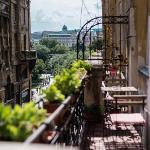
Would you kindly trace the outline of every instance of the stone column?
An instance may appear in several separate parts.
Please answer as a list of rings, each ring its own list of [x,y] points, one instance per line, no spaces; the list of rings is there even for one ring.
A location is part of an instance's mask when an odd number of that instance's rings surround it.
[[[103,68],[99,65],[100,66],[96,65],[98,66],[93,66],[92,69],[90,76],[86,85],[84,93],[84,97],[85,105],[88,107],[94,104],[95,105],[100,106],[104,105],[103,104],[100,98],[100,91],[101,83],[103,76]]]

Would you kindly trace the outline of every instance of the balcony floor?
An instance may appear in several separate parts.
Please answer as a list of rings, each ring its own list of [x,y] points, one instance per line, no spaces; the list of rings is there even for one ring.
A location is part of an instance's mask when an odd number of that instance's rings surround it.
[[[117,133],[116,131],[116,127],[114,126],[104,127],[104,125],[100,123],[87,123],[85,128],[84,139],[81,145],[81,149],[86,150],[144,150],[143,145],[141,141],[141,136],[140,138],[139,134],[135,128],[136,127],[130,126],[125,126],[121,125],[121,126],[117,128]]]

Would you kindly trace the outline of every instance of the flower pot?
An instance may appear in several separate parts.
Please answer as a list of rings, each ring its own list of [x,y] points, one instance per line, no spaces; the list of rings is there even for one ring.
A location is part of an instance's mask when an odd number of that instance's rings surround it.
[[[61,103],[50,103],[46,102],[43,104],[43,108],[47,110],[47,113],[52,113],[59,107]]]
[[[50,103],[46,102],[45,104],[44,102],[43,108],[47,110],[48,115],[52,115],[50,114],[54,113],[54,111],[62,104],[60,103]],[[66,115],[67,109],[65,109],[55,118],[54,123],[54,124],[58,126],[62,125],[63,121],[64,123],[64,118]]]

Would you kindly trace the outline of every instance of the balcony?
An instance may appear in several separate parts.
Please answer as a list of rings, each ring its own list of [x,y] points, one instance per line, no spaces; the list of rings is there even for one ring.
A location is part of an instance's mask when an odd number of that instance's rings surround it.
[[[136,113],[132,110],[134,106],[139,107],[144,109],[146,95],[139,95],[137,89],[133,87],[127,87],[124,83],[122,88],[122,82],[127,82],[123,79],[121,83],[120,87],[109,87],[108,82],[106,88],[105,82],[102,77],[104,72],[102,64],[98,58],[96,66],[96,58],[92,57],[90,61],[93,64],[92,73],[84,78],[82,82],[82,87],[78,93],[67,98],[57,109],[52,115],[47,118],[40,128],[27,139],[24,143],[25,145],[29,145],[32,143],[49,143],[52,145],[61,145],[77,147],[84,150],[94,150],[98,149],[103,150],[109,150],[124,149],[133,150],[135,149],[144,150],[143,141],[143,133],[145,121],[143,117],[140,112]],[[68,109],[66,119],[63,119],[63,124],[60,126],[52,126],[53,122],[63,113],[64,109]],[[87,111],[87,106],[92,99],[95,104],[93,111],[90,110],[90,115]],[[103,107],[103,112],[99,113],[96,109],[98,105],[98,107]],[[43,134],[46,135],[45,132],[50,134],[43,138]],[[119,81],[117,81],[110,78],[109,80],[113,80],[114,83]],[[118,94],[120,93],[125,93],[123,96]],[[116,93],[119,95],[111,95]],[[91,116],[93,112],[95,116]],[[41,103],[42,99],[38,102]],[[107,80],[109,78],[107,74]],[[99,100],[99,94],[101,95]],[[127,93],[131,93],[128,95]],[[91,96],[93,93],[93,97]],[[119,83],[120,83],[120,78]]]
[[[104,75],[106,71],[103,68],[103,63],[99,61],[101,58],[98,59],[96,64],[95,56],[91,58],[90,62],[94,64],[91,72],[82,78],[82,82],[81,86],[78,91],[71,95],[67,97],[57,109],[53,113],[49,113],[47,117],[40,127],[35,131],[24,141],[23,146],[30,146],[34,143],[40,144],[41,150],[45,147],[44,143],[48,147],[50,143],[50,148],[55,149],[55,145],[56,146],[61,149],[71,149],[94,150],[98,149],[103,150],[111,150],[124,149],[133,150],[137,149],[140,150],[144,150],[143,141],[143,133],[145,122],[143,117],[139,111],[135,113],[133,107],[135,106],[144,109],[146,95],[139,95],[137,89],[133,87],[122,86],[122,84],[116,87],[110,86],[108,82],[105,83],[105,79],[112,80],[111,84],[115,83],[120,84],[120,78],[119,83],[114,79],[117,74],[113,72],[113,77],[110,69],[110,76],[108,73],[104,79]],[[38,108],[41,108],[43,104],[43,98],[39,98],[39,102],[38,100],[37,103]],[[89,109],[89,105],[93,104],[94,102],[94,107]],[[60,119],[62,123],[58,123],[58,119]],[[100,108],[101,112],[96,108]],[[120,74],[117,76],[120,77]]]
[[[29,50],[25,51],[21,51],[16,53],[17,58],[21,61],[25,61],[36,60],[37,55],[36,57],[36,51],[34,50],[27,51]]]
[[[7,1],[0,1],[0,14],[5,15],[3,16],[9,17],[9,2]]]

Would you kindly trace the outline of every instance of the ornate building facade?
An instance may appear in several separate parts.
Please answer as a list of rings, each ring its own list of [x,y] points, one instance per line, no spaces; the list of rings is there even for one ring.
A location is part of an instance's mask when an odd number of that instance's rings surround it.
[[[31,72],[35,64],[36,58],[36,51],[31,50],[30,43],[30,1],[28,0],[0,0],[0,100],[4,102],[5,103],[21,104],[30,100],[31,75]]]

